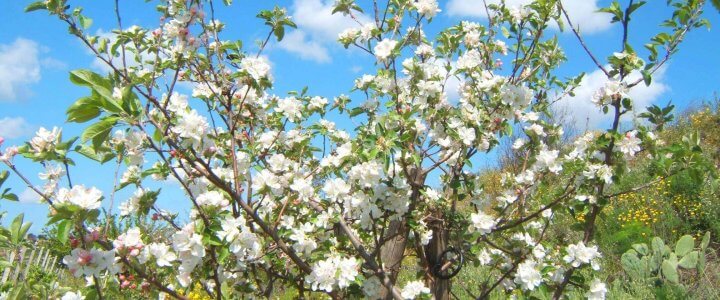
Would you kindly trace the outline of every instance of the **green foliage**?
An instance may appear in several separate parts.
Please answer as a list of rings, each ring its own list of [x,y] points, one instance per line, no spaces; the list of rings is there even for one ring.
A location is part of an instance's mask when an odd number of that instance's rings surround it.
[[[667,281],[674,284],[680,284],[680,274],[677,267],[688,270],[697,270],[700,274],[704,270],[706,261],[705,254],[710,238],[710,232],[705,234],[702,242],[696,247],[695,242],[692,236],[686,235],[680,238],[675,245],[674,250],[658,237],[653,238],[650,247],[646,244],[634,244],[631,249],[624,253],[621,258],[621,264],[627,275],[634,280],[649,283],[661,284]]]
[[[29,229],[33,223],[28,222],[24,222],[24,214],[18,214],[12,222],[9,228],[0,227],[0,242],[4,243],[8,243],[14,246],[19,245],[24,242]]]
[[[10,188],[8,188],[2,189],[2,186],[9,176],[9,175],[8,171],[4,171],[0,172],[0,199],[3,199],[13,201],[18,201],[18,196],[15,194],[10,192]]]
[[[291,19],[287,14],[287,11],[283,8],[277,6],[272,10],[263,10],[256,16],[259,18],[265,20],[265,24],[271,27],[273,33],[276,37],[278,42],[283,39],[285,32],[285,27],[297,28],[297,26]]]

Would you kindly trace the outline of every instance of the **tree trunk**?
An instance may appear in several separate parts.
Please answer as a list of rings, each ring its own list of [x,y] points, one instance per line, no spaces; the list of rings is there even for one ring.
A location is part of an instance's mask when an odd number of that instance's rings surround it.
[[[450,299],[450,291],[451,281],[448,279],[443,279],[438,277],[433,274],[433,270],[440,264],[441,256],[448,246],[448,232],[442,225],[442,221],[438,221],[433,224],[429,224],[428,227],[433,230],[433,237],[425,248],[426,259],[429,273],[426,277],[429,279],[427,283],[435,300],[446,300]]]
[[[407,242],[409,232],[407,227],[404,219],[391,221],[386,234],[389,239],[381,247],[381,258],[383,266],[382,266],[387,272],[393,284],[395,284],[401,267]],[[383,288],[381,292],[381,299],[392,299],[392,296],[387,289]]]

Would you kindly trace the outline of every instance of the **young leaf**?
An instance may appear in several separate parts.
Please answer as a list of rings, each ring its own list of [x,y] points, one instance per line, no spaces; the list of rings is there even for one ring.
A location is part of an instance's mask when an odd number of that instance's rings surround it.
[[[36,1],[38,2],[34,2],[25,7],[24,11],[27,12],[31,12],[33,11],[47,9],[47,6],[46,1]]]

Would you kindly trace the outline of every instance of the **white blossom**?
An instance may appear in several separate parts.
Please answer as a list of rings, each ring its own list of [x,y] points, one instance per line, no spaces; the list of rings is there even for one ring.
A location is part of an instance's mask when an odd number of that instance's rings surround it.
[[[551,172],[557,174],[562,170],[562,165],[557,161],[559,153],[559,150],[550,150],[544,149],[540,150],[536,157],[537,160],[536,164],[537,168],[542,170],[546,169]]]
[[[312,273],[306,278],[306,281],[311,284],[311,289],[331,292],[335,288],[343,289],[349,286],[355,279],[358,274],[359,263],[357,259],[353,257],[349,258],[345,258],[338,256],[333,256],[333,257],[317,262],[313,267]]]
[[[481,211],[476,212],[478,213],[474,213],[470,215],[471,221],[471,228],[470,226],[471,231],[478,232],[483,235],[490,233],[495,227],[497,221],[490,216]]]
[[[350,186],[343,179],[339,178],[334,178],[326,181],[322,189],[325,194],[331,199],[336,200],[340,197],[346,195],[350,192]]]
[[[71,253],[63,258],[63,262],[68,268],[71,274],[72,274],[76,277],[85,276],[101,276],[106,270],[112,274],[118,273],[119,269],[115,262],[114,250],[105,251],[96,249],[87,250],[79,248],[74,248]]]
[[[405,299],[415,299],[419,296],[423,294],[430,294],[430,289],[425,286],[423,282],[418,280],[419,281],[413,281],[409,282],[402,288],[401,292],[401,296]]]
[[[634,131],[629,131],[625,134],[623,138],[617,141],[617,149],[627,157],[632,157],[641,150],[641,140],[636,136],[638,131],[632,130]]]
[[[597,246],[588,247],[581,241],[576,244],[569,245],[566,249],[566,255],[562,258],[565,262],[570,264],[575,268],[579,267],[584,264],[590,264],[594,270],[599,270],[599,262],[596,260],[602,256],[598,250]]]
[[[101,204],[102,192],[95,187],[87,188],[82,185],[74,185],[72,189],[62,188],[58,191],[55,204],[67,204],[76,205],[83,209],[90,210],[99,208]]]
[[[41,127],[36,133],[35,137],[31,138],[30,144],[34,152],[38,153],[46,151],[52,151],[55,147],[60,138],[61,132],[59,128],[55,127],[51,130]]]
[[[259,57],[255,58],[255,57],[248,56],[248,57],[243,58],[241,62],[241,66],[242,70],[246,71],[254,80],[259,80],[268,76],[270,71],[270,66],[267,60],[263,57]]]
[[[538,268],[539,267],[537,262],[531,259],[527,259],[518,265],[515,276],[514,282],[520,285],[523,290],[533,290],[537,287],[542,283],[542,276]]]
[[[278,101],[278,105],[277,106],[276,111],[281,113],[292,122],[299,121],[302,117],[302,112],[304,109],[303,105],[301,101],[294,97],[287,97]]]
[[[196,201],[198,205],[203,206],[208,206],[221,208],[229,206],[229,202],[223,194],[217,191],[208,191],[197,196]]]
[[[441,12],[441,11],[436,0],[417,0],[413,2],[413,6],[417,9],[418,13],[425,16],[427,18],[433,18],[437,13]]]
[[[458,58],[456,65],[459,70],[469,70],[474,68],[478,66],[482,63],[482,55],[476,49],[472,49],[464,54]]]
[[[80,291],[75,292],[71,291],[67,291],[60,299],[61,300],[85,300],[85,298]]]
[[[384,39],[378,43],[377,44],[374,48],[374,53],[378,60],[383,61],[384,61],[389,58],[392,54],[392,53],[398,42],[394,40],[388,39]]]
[[[588,292],[584,295],[589,299],[587,300],[604,300],[608,291],[605,283],[602,282],[598,279],[596,278],[591,281]]]
[[[180,137],[190,139],[194,141],[194,142],[198,142],[202,140],[204,134],[209,126],[205,117],[198,114],[197,110],[190,110],[192,111],[180,114],[177,125],[172,128],[173,132],[177,133]]]

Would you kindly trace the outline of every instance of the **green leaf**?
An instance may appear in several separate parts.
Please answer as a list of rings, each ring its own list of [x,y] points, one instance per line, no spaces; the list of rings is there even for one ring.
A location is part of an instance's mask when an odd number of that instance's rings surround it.
[[[93,119],[100,115],[100,110],[98,106],[100,103],[99,98],[95,97],[84,97],[79,99],[72,105],[68,108],[66,113],[68,122],[82,123]]]
[[[93,22],[91,18],[86,17],[82,15],[79,15],[78,17],[78,21],[80,25],[83,29],[87,29],[91,26]]]
[[[643,255],[648,255],[649,253],[649,249],[647,245],[648,244],[636,244],[632,245],[632,248],[640,254]]]
[[[12,243],[17,244],[23,239],[31,223],[23,223],[24,219],[24,214],[22,213],[17,215],[13,221],[10,226],[10,238]]]
[[[34,2],[25,7],[24,11],[26,12],[30,12],[38,10],[42,10],[47,9],[47,6],[45,1],[36,1],[38,2]]]
[[[16,202],[20,200],[19,199],[17,195],[13,193],[6,193],[2,195],[2,199],[3,199]]]
[[[699,252],[697,251],[693,251],[688,253],[680,259],[678,265],[686,269],[692,269],[696,268],[698,261],[699,256]]]
[[[694,241],[693,237],[689,235],[685,235],[680,238],[677,243],[675,249],[675,253],[679,256],[683,256],[689,252],[694,248]]]
[[[92,141],[92,146],[96,149],[100,148],[102,144],[108,137],[113,127],[117,124],[118,118],[116,117],[107,117],[85,129],[81,135],[82,142]]]
[[[662,239],[658,237],[654,237],[652,240],[652,247],[653,251],[657,253],[660,252],[661,254],[663,247],[664,249],[665,245]]]
[[[68,239],[69,233],[72,228],[72,221],[70,220],[64,220],[59,223],[57,227],[58,233],[57,239],[63,244],[66,244]]]
[[[704,252],[707,248],[710,242],[711,234],[708,230],[704,236],[701,242],[700,246],[703,251]]]
[[[231,5],[232,4],[232,0],[223,0],[223,3],[227,6]]]
[[[624,270],[631,278],[635,279],[639,279],[643,278],[644,270],[643,266],[641,261],[634,250],[630,250],[624,253],[621,257],[621,264]]]
[[[9,176],[9,174],[7,170],[3,170],[5,171],[0,172],[0,187],[2,186],[5,181],[6,181]]]
[[[664,260],[661,266],[663,276],[671,282],[676,284],[679,283],[679,278],[677,270],[675,265],[670,262],[666,260],[665,262]]]
[[[650,85],[652,82],[652,76],[649,71],[645,70],[641,70],[641,75],[642,73],[643,80],[646,86],[650,86]]]
[[[86,157],[98,162],[102,164],[112,160],[116,155],[111,152],[110,148],[101,146],[101,147],[93,149],[93,148],[86,145],[82,145],[75,148],[75,151],[81,154]]]
[[[98,95],[92,95],[101,97],[98,105],[109,112],[116,113],[121,113],[124,111],[121,105],[112,95],[112,83],[106,78],[96,73],[89,70],[75,70],[70,72],[70,79],[74,84],[79,85],[86,86],[92,89],[93,93]]]

